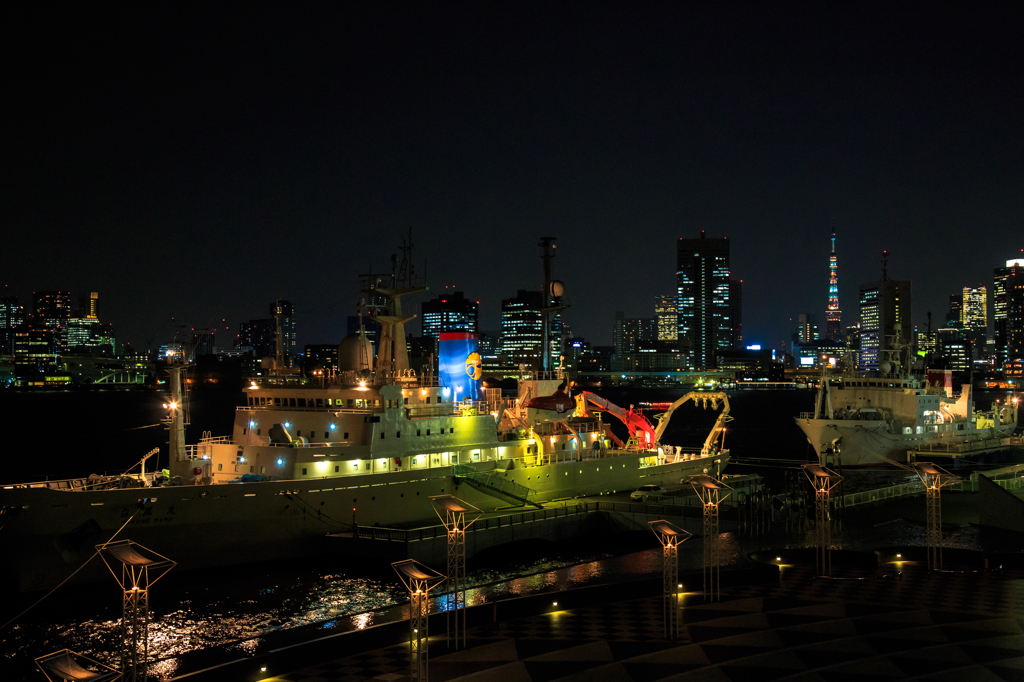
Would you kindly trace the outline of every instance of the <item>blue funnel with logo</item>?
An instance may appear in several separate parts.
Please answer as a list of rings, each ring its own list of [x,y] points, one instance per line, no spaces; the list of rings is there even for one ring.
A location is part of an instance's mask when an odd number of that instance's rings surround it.
[[[481,361],[478,345],[478,334],[466,332],[442,332],[439,336],[439,376],[441,384],[452,389],[454,401],[460,401],[468,397],[474,400],[480,400],[480,380],[482,376]]]

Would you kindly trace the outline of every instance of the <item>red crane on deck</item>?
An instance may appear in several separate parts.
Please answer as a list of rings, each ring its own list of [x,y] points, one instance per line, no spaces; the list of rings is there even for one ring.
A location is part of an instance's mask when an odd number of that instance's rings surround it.
[[[624,409],[593,393],[584,391],[575,396],[577,403],[577,413],[581,416],[590,416],[589,401],[596,409],[612,414],[625,424],[630,435],[631,440],[635,439],[638,445],[645,448],[653,448],[656,442],[655,435],[656,429],[650,420],[638,409],[630,408]],[[627,447],[608,428],[606,432],[613,441],[620,447]]]

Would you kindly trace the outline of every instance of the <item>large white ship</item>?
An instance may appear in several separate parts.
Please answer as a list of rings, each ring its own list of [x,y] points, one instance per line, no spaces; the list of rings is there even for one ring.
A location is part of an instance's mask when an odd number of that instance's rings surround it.
[[[500,389],[486,389],[483,400],[461,399],[430,370],[418,375],[408,367],[400,297],[417,289],[394,285],[372,291],[390,298],[387,314],[375,316],[382,325],[380,349],[375,358],[364,332],[346,338],[340,345],[337,375],[302,378],[284,369],[256,379],[245,389],[245,404],[237,409],[231,433],[185,445],[182,382],[185,365],[170,365],[168,411],[170,470],[165,477],[152,472],[111,480],[95,478],[2,486],[0,495],[0,573],[23,592],[54,586],[73,574],[76,581],[104,578],[101,561],[74,573],[95,554],[95,546],[118,534],[175,560],[181,568],[205,568],[330,553],[345,545],[326,536],[364,526],[388,527],[436,522],[428,497],[451,493],[485,511],[512,506],[538,505],[557,499],[633,490],[645,484],[672,486],[693,474],[721,474],[730,458],[722,446],[727,407],[702,447],[691,450],[660,442],[669,415],[656,428],[634,410],[618,411],[632,429],[627,443],[614,439],[599,415],[587,412],[585,399],[574,401],[560,388],[565,380],[545,374],[523,376],[515,399],[503,400]],[[465,368],[470,375],[479,374],[476,359],[467,356]]]
[[[814,412],[800,414],[795,420],[822,462],[840,463],[844,467],[876,464],[891,461],[906,463],[910,451],[928,451],[938,456],[958,455],[1008,444],[1018,422],[1018,397],[1009,397],[1003,404],[995,403],[989,411],[977,411],[972,400],[970,384],[965,384],[958,395],[954,395],[948,373],[940,373],[931,380],[904,375],[823,377]]]
[[[171,400],[171,484],[153,488],[154,472],[133,478],[146,480],[146,487],[103,488],[113,482],[82,479],[2,487],[0,491],[0,552],[3,568],[22,590],[41,589],[61,582],[127,521],[121,535],[175,559],[182,568],[210,567],[329,552],[333,546],[326,534],[350,531],[354,525],[391,526],[431,521],[433,513],[428,497],[450,492],[484,510],[637,488],[643,484],[678,485],[686,475],[722,472],[730,453],[709,448],[692,451],[653,442],[618,448],[610,441],[600,416],[576,417],[573,409],[554,415],[526,406],[533,397],[554,393],[561,380],[523,379],[518,400],[501,400],[499,391],[489,392],[488,401],[454,401],[449,389],[407,374],[390,384],[373,385],[352,374],[316,388],[296,377],[273,377],[253,382],[246,390],[246,405],[237,409],[232,434],[184,446],[180,403]],[[83,571],[76,579],[102,576],[102,572]]]

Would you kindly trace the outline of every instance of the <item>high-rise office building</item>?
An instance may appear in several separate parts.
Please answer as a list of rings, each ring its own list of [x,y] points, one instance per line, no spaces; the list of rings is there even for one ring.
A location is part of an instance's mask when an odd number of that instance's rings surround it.
[[[836,236],[833,228],[831,240],[831,250],[829,264],[830,277],[829,284],[829,292],[826,316],[826,324],[825,339],[836,342],[841,342],[842,338],[841,325],[841,312],[839,306],[837,271],[837,257],[835,245]]]
[[[969,371],[971,366],[972,346],[971,342],[963,337],[962,330],[958,328],[937,329],[936,336],[936,342],[937,352],[945,367],[954,371],[962,373]]]
[[[1006,354],[1007,358],[1004,367],[1008,364],[1012,364],[1019,369],[1024,362],[1024,278],[1018,277],[1011,277],[1007,283],[1007,335]]]
[[[14,330],[24,324],[24,309],[16,296],[0,298],[0,355],[9,355],[13,353]]]
[[[820,340],[820,335],[815,313],[803,313],[798,315],[798,323],[793,337],[796,344],[802,344]]]
[[[277,355],[276,344],[280,343],[280,350],[285,366],[291,366],[291,358],[297,351],[294,312],[293,303],[282,299],[278,299],[270,304],[270,319],[274,335],[275,349],[272,355]]]
[[[71,296],[69,292],[61,291],[34,292],[33,303],[33,318],[32,323],[34,327],[53,330],[53,342],[59,353],[68,347],[67,331],[67,322],[71,315]]]
[[[742,309],[742,280],[730,279],[730,316],[732,327],[732,334],[731,345],[734,350],[743,349]]]
[[[657,337],[659,341],[675,341],[678,336],[678,318],[677,295],[663,295],[655,297],[655,317],[657,328]]]
[[[951,294],[949,298],[949,310],[947,314],[946,328],[962,328],[963,318],[963,298],[961,294]]]
[[[638,352],[642,346],[653,347],[658,338],[658,330],[656,318],[625,318],[623,311],[617,311],[615,315],[615,325],[613,329],[613,344],[615,351],[612,362],[612,371],[630,371],[638,369]]]
[[[313,376],[317,372],[328,375],[339,370],[338,344],[319,344],[311,345],[307,344],[304,348],[302,367],[304,373],[308,376]]]
[[[892,337],[898,330],[902,343],[909,344],[912,339],[911,310],[911,283],[907,281],[884,280],[866,284],[860,286],[860,370],[865,371],[878,371],[880,363],[884,360],[885,352],[893,348]]]
[[[59,355],[59,351],[54,340],[55,336],[53,329],[41,328],[30,328],[23,325],[13,333],[13,351],[15,370],[19,375],[23,375],[52,370],[55,366]]]
[[[717,367],[717,352],[729,348],[732,342],[731,302],[730,297],[730,254],[728,238],[707,238],[703,230],[699,239],[678,239],[677,249],[678,342],[690,351],[686,364],[699,369],[710,369]]]
[[[974,331],[987,329],[987,290],[985,286],[975,288],[964,287],[963,292],[962,325],[964,329]]]
[[[36,326],[49,328],[61,326],[65,320],[71,317],[71,297],[69,292],[57,291],[44,291],[40,292],[34,292],[33,301],[34,322]]]
[[[515,298],[502,300],[502,353],[507,363],[515,365],[522,364],[529,368],[539,368],[543,346],[542,297],[539,291],[519,290]]]
[[[250,349],[255,358],[273,357],[275,353],[275,330],[271,320],[267,319],[263,319],[240,323],[239,328],[238,346]]]
[[[463,292],[452,292],[443,294],[434,299],[422,302],[421,307],[422,336],[436,338],[443,332],[478,332],[478,303],[465,298]]]
[[[1008,357],[1009,319],[1009,304],[1010,294],[1015,284],[1024,281],[1024,257],[1006,261],[1005,267],[994,269],[993,286],[993,313],[995,348],[1000,365],[1005,363]]]
[[[79,307],[75,315],[76,317],[91,320],[98,320],[98,292],[90,292],[89,296],[83,296],[79,298]]]

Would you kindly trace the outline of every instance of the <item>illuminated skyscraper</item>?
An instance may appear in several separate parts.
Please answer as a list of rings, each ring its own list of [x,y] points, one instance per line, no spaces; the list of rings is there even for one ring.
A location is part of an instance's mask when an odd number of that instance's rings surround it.
[[[829,266],[830,275],[829,294],[826,317],[827,317],[825,339],[840,343],[842,336],[841,327],[841,312],[839,306],[837,275],[837,256],[835,248],[835,231],[833,228],[831,240],[831,250]]]
[[[655,317],[657,328],[657,339],[660,341],[676,341],[678,334],[678,317],[677,296],[673,295],[655,297]]]
[[[911,343],[911,283],[907,281],[884,280],[860,285],[860,370],[865,371],[878,371],[880,363],[884,358],[884,351],[892,348],[891,337],[898,331],[903,343]]]
[[[59,352],[67,347],[67,323],[71,315],[71,297],[69,292],[61,291],[34,292],[33,309],[34,316],[32,324],[36,327],[49,329],[53,331],[53,341]]]
[[[946,327],[959,329],[962,328],[963,310],[963,299],[961,295],[955,294],[950,295],[949,311],[947,315]]]
[[[80,297],[79,302],[79,308],[76,312],[76,317],[91,320],[98,320],[98,292],[90,292],[89,296]]]
[[[23,307],[16,296],[0,298],[0,355],[10,355],[13,351],[14,330],[24,324],[24,312]]]
[[[798,315],[798,324],[793,338],[795,343],[800,344],[804,344],[820,340],[819,328],[816,319],[816,315],[812,313],[803,313]]]
[[[730,319],[732,327],[732,338],[731,342],[733,350],[739,350],[743,348],[742,313],[742,280],[730,279]]]
[[[34,292],[33,308],[35,326],[42,327],[55,328],[61,326],[65,320],[71,317],[71,298],[69,292],[57,291]]]
[[[282,299],[278,299],[270,304],[270,318],[275,340],[275,353],[280,353],[284,366],[291,366],[292,355],[297,352],[294,312],[293,303]]]
[[[273,357],[275,352],[275,331],[271,320],[263,319],[240,323],[239,327],[238,346],[244,348],[248,348],[255,358]]]
[[[534,368],[540,366],[541,353],[543,348],[542,297],[539,291],[518,290],[516,298],[502,300],[502,352],[508,363],[515,365],[522,364],[529,368]]]
[[[962,325],[964,329],[972,331],[983,330],[987,329],[987,288],[983,286],[978,288],[964,287],[963,292],[962,317]]]
[[[442,293],[437,298],[421,303],[422,336],[436,338],[443,332],[477,332],[478,303],[465,298],[463,292]]]
[[[1024,282],[1024,257],[1007,261],[1005,267],[995,269],[993,287],[993,315],[996,352],[1001,363],[1006,363],[1008,356],[1010,297],[1015,285]]]
[[[978,288],[964,287],[963,291],[962,316],[962,325],[964,338],[969,339],[973,345],[976,358],[979,351],[985,348],[987,329],[987,289],[983,286]]]
[[[681,348],[690,349],[686,359],[686,365],[702,370],[717,368],[717,351],[730,349],[733,335],[730,293],[730,252],[728,238],[707,238],[702,230],[700,239],[678,239],[677,251],[678,340]]]

